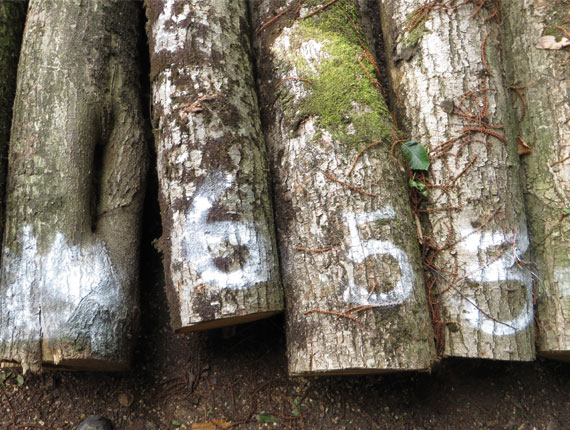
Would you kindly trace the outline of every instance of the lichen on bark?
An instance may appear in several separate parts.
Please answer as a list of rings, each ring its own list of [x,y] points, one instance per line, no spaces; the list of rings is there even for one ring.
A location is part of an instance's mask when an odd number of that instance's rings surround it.
[[[429,149],[431,161],[429,176],[423,178],[428,185],[429,196],[421,209],[425,212],[424,224],[428,273],[440,293],[437,297],[442,317],[435,323],[444,333],[437,331],[445,355],[514,360],[534,359],[533,306],[531,271],[521,262],[528,259],[529,247],[521,185],[516,141],[511,134],[514,127],[511,108],[502,77],[499,25],[494,10],[495,2],[488,3],[488,8],[479,7],[473,2],[435,2],[386,0],[380,4],[390,76],[399,118],[410,136]],[[423,27],[421,38],[412,34]],[[413,38],[415,46],[408,44]]]
[[[521,158],[525,176],[525,199],[529,222],[531,242],[536,260],[536,291],[538,334],[537,345],[539,354],[568,360],[570,356],[570,216],[564,211],[570,208],[570,105],[568,101],[570,82],[567,51],[538,50],[536,46],[538,39],[545,34],[563,38],[570,30],[570,10],[566,1],[513,0],[509,2],[502,2],[503,30],[507,76],[513,103],[516,107],[517,127],[513,131],[513,138],[520,138],[531,147],[531,152]]]
[[[434,349],[415,232],[403,178],[390,154],[391,137],[397,133],[379,89],[374,85],[378,78],[371,62],[364,57],[371,52],[366,45],[366,34],[360,29],[357,1],[338,1],[305,20],[296,20],[292,8],[273,25],[264,27],[257,37],[256,49],[264,130],[269,149],[274,180],[279,247],[287,302],[287,351],[290,375],[370,373],[410,369],[429,370],[434,358]],[[261,29],[274,12],[285,9],[284,1],[255,1],[252,9],[255,26]],[[307,2],[298,14],[303,16],[315,10],[322,2]],[[375,142],[375,146],[360,152]]]
[[[0,285],[0,360],[20,362],[24,369],[39,370],[46,364],[82,369],[124,370],[129,364],[136,334],[138,311],[138,239],[146,166],[146,153],[136,60],[138,3],[121,1],[64,2],[53,0],[30,0],[19,68],[9,159],[6,216]]]
[[[266,150],[261,129],[253,76],[246,1],[217,0],[209,2],[194,1],[147,1],[148,33],[150,44],[154,120],[158,160],[159,189],[163,222],[166,279],[172,326],[176,330],[194,330],[238,323],[270,316],[282,310],[283,302],[273,230],[273,217],[268,185]]]

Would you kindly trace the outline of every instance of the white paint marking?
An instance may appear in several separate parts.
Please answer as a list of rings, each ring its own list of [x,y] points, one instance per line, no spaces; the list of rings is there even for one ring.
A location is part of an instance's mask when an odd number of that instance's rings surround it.
[[[206,178],[197,193],[187,214],[182,241],[186,256],[191,267],[201,279],[198,283],[205,283],[223,288],[240,290],[249,288],[254,285],[268,280],[270,276],[268,264],[273,258],[271,251],[272,247],[267,232],[261,230],[251,223],[223,221],[207,222],[208,214],[215,202],[234,182],[234,178],[230,175],[224,175],[220,172],[215,172]],[[247,261],[241,268],[228,272],[220,270],[214,263],[214,258],[223,257],[228,243],[230,248],[243,247],[247,248],[249,253]]]
[[[356,214],[351,212],[345,214],[345,221],[349,229],[351,245],[347,256],[353,263],[362,264],[366,258],[375,255],[389,255],[396,260],[400,269],[400,278],[393,290],[386,293],[374,293],[370,294],[368,289],[356,284],[354,278],[354,270],[351,264],[344,264],[348,275],[349,284],[343,295],[345,301],[362,305],[394,306],[401,304],[409,297],[413,290],[415,277],[410,261],[406,253],[389,241],[376,240],[372,239],[363,242],[360,237],[358,226],[383,219],[392,219],[396,216],[394,211],[390,206],[373,212],[361,213]]]
[[[23,247],[21,254],[16,253],[5,247],[3,251],[1,283],[4,293],[0,300],[3,319],[0,323],[0,342],[10,342],[14,333],[19,333],[27,337],[19,340],[39,340],[43,338],[78,337],[78,332],[90,334],[90,346],[96,354],[106,355],[108,346],[104,341],[108,340],[108,334],[100,335],[118,323],[111,316],[118,311],[124,316],[128,313],[120,311],[125,305],[124,279],[119,276],[112,264],[105,245],[99,241],[89,246],[69,245],[61,233],[57,233],[48,253],[39,254],[37,240],[30,226],[23,226],[21,242]],[[90,321],[90,329],[85,331],[85,324],[81,321]]]
[[[497,336],[506,336],[513,335],[527,327],[533,319],[532,281],[531,272],[517,264],[530,246],[525,224],[521,223],[515,238],[515,233],[505,234],[501,232],[481,232],[471,228],[462,228],[462,240],[457,244],[458,258],[464,262],[468,280],[480,283],[521,282],[526,288],[526,304],[517,317],[506,321],[501,321],[493,318],[480,310],[480,306],[473,297],[455,297],[450,300],[451,305],[461,309],[461,319],[486,334]],[[487,265],[481,264],[477,255],[480,251],[486,256],[485,252],[488,248],[505,246],[509,247],[501,256]],[[515,246],[511,247],[514,240]]]

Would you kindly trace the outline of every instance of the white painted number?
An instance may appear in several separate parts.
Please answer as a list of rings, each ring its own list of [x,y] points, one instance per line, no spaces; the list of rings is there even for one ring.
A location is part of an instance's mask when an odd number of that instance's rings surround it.
[[[392,243],[387,241],[373,239],[365,241],[361,240],[358,226],[383,219],[395,219],[395,211],[389,206],[383,209],[372,212],[355,214],[350,212],[345,214],[345,221],[350,233],[350,245],[348,257],[354,263],[361,264],[369,257],[375,255],[388,255],[398,262],[400,270],[400,278],[393,290],[385,293],[373,292],[371,295],[368,288],[356,284],[354,277],[354,271],[351,264],[345,264],[348,276],[349,284],[343,295],[345,301],[361,305],[394,306],[401,304],[410,296],[414,287],[414,273],[407,254]]]
[[[220,221],[208,222],[208,215],[217,199],[233,184],[234,178],[230,175],[224,175],[220,172],[215,172],[206,178],[195,196],[187,216],[183,236],[183,242],[189,264],[201,279],[201,282],[223,288],[239,290],[248,288],[269,279],[269,265],[273,260],[271,243],[268,236],[268,232],[262,231],[253,224],[246,222]],[[243,254],[244,248],[248,249],[247,261],[237,269],[229,271],[222,270],[216,266],[214,260],[219,257],[232,259],[235,252]]]
[[[501,336],[512,335],[528,326],[533,319],[532,280],[530,272],[519,266],[517,262],[529,247],[529,240],[525,228],[521,228],[516,240],[513,252],[505,252],[502,256],[491,263],[481,268],[477,257],[473,255],[473,252],[512,243],[515,235],[506,236],[502,233],[484,232],[463,230],[463,240],[456,246],[461,255],[469,256],[466,268],[468,279],[478,283],[495,283],[511,281],[521,282],[526,288],[526,301],[525,306],[517,317],[506,321],[500,321],[492,318],[482,312],[476,302],[470,299],[458,298],[452,300],[458,306],[460,301],[463,309],[462,318],[482,332],[490,335]]]

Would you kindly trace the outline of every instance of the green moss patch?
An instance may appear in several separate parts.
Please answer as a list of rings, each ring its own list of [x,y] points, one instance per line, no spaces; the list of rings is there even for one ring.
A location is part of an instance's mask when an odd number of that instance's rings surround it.
[[[344,144],[355,145],[359,148],[373,141],[389,139],[394,128],[392,124],[390,113],[379,90],[371,81],[370,77],[377,78],[375,69],[363,56],[366,40],[358,25],[358,12],[354,1],[339,1],[334,5],[299,23],[299,29],[294,36],[296,45],[308,40],[315,40],[323,45],[324,58],[317,66],[317,72],[312,72],[303,58],[296,57],[296,66],[301,78],[310,80],[313,84],[306,84],[308,94],[299,105],[295,106],[296,115],[315,117],[318,125],[330,132],[334,139]]]

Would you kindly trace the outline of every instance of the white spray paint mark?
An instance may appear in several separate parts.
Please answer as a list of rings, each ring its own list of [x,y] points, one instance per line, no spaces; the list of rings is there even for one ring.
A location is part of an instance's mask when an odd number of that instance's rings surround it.
[[[2,320],[0,322],[0,343],[11,343],[14,333],[21,333],[24,340],[56,339],[67,337],[74,339],[79,338],[78,331],[87,333],[90,337],[90,346],[95,354],[112,353],[104,341],[109,339],[109,330],[117,324],[113,316],[119,313],[123,319],[128,312],[125,307],[124,279],[115,271],[104,244],[100,240],[89,246],[69,245],[61,233],[57,233],[48,253],[40,254],[38,250],[37,239],[34,235],[31,226],[24,226],[22,232],[22,252],[18,254],[5,247],[3,251],[1,284],[3,295],[0,299]]]
[[[464,225],[461,231],[462,240],[457,244],[458,258],[464,265],[468,280],[480,283],[520,282],[525,286],[526,294],[525,305],[517,317],[510,320],[502,321],[492,318],[489,314],[482,311],[473,294],[466,293],[463,297],[454,297],[449,300],[451,305],[462,310],[460,314],[462,319],[485,334],[497,336],[506,336],[513,335],[527,327],[533,319],[532,281],[531,272],[517,264],[529,247],[528,235],[524,223],[520,223],[517,234],[513,232],[506,234],[502,232],[481,232]],[[481,252],[485,255],[486,250],[493,247],[506,246],[508,247],[499,258],[494,259],[488,264],[481,264],[476,253]]]
[[[197,193],[187,214],[182,241],[186,256],[191,267],[202,280],[197,283],[205,283],[223,288],[240,290],[249,288],[254,285],[268,280],[270,276],[268,262],[273,262],[272,249],[268,234],[250,223],[225,221],[207,222],[208,214],[215,202],[234,182],[234,178],[230,175],[225,176],[220,172],[216,172],[209,175],[204,181]],[[214,263],[215,257],[224,257],[225,247],[231,252],[239,247],[247,249],[249,253],[245,264],[238,269],[227,272],[218,268]]]
[[[394,306],[401,304],[409,297],[413,290],[415,277],[410,261],[406,253],[389,241],[373,240],[362,241],[357,226],[383,219],[392,219],[396,216],[394,211],[390,206],[373,212],[361,213],[356,214],[351,212],[345,214],[345,221],[349,229],[351,245],[347,256],[353,263],[362,264],[366,258],[375,255],[390,255],[398,264],[401,272],[400,277],[394,289],[386,293],[370,293],[367,288],[355,284],[353,266],[345,263],[349,284],[343,295],[345,301],[362,305]]]

